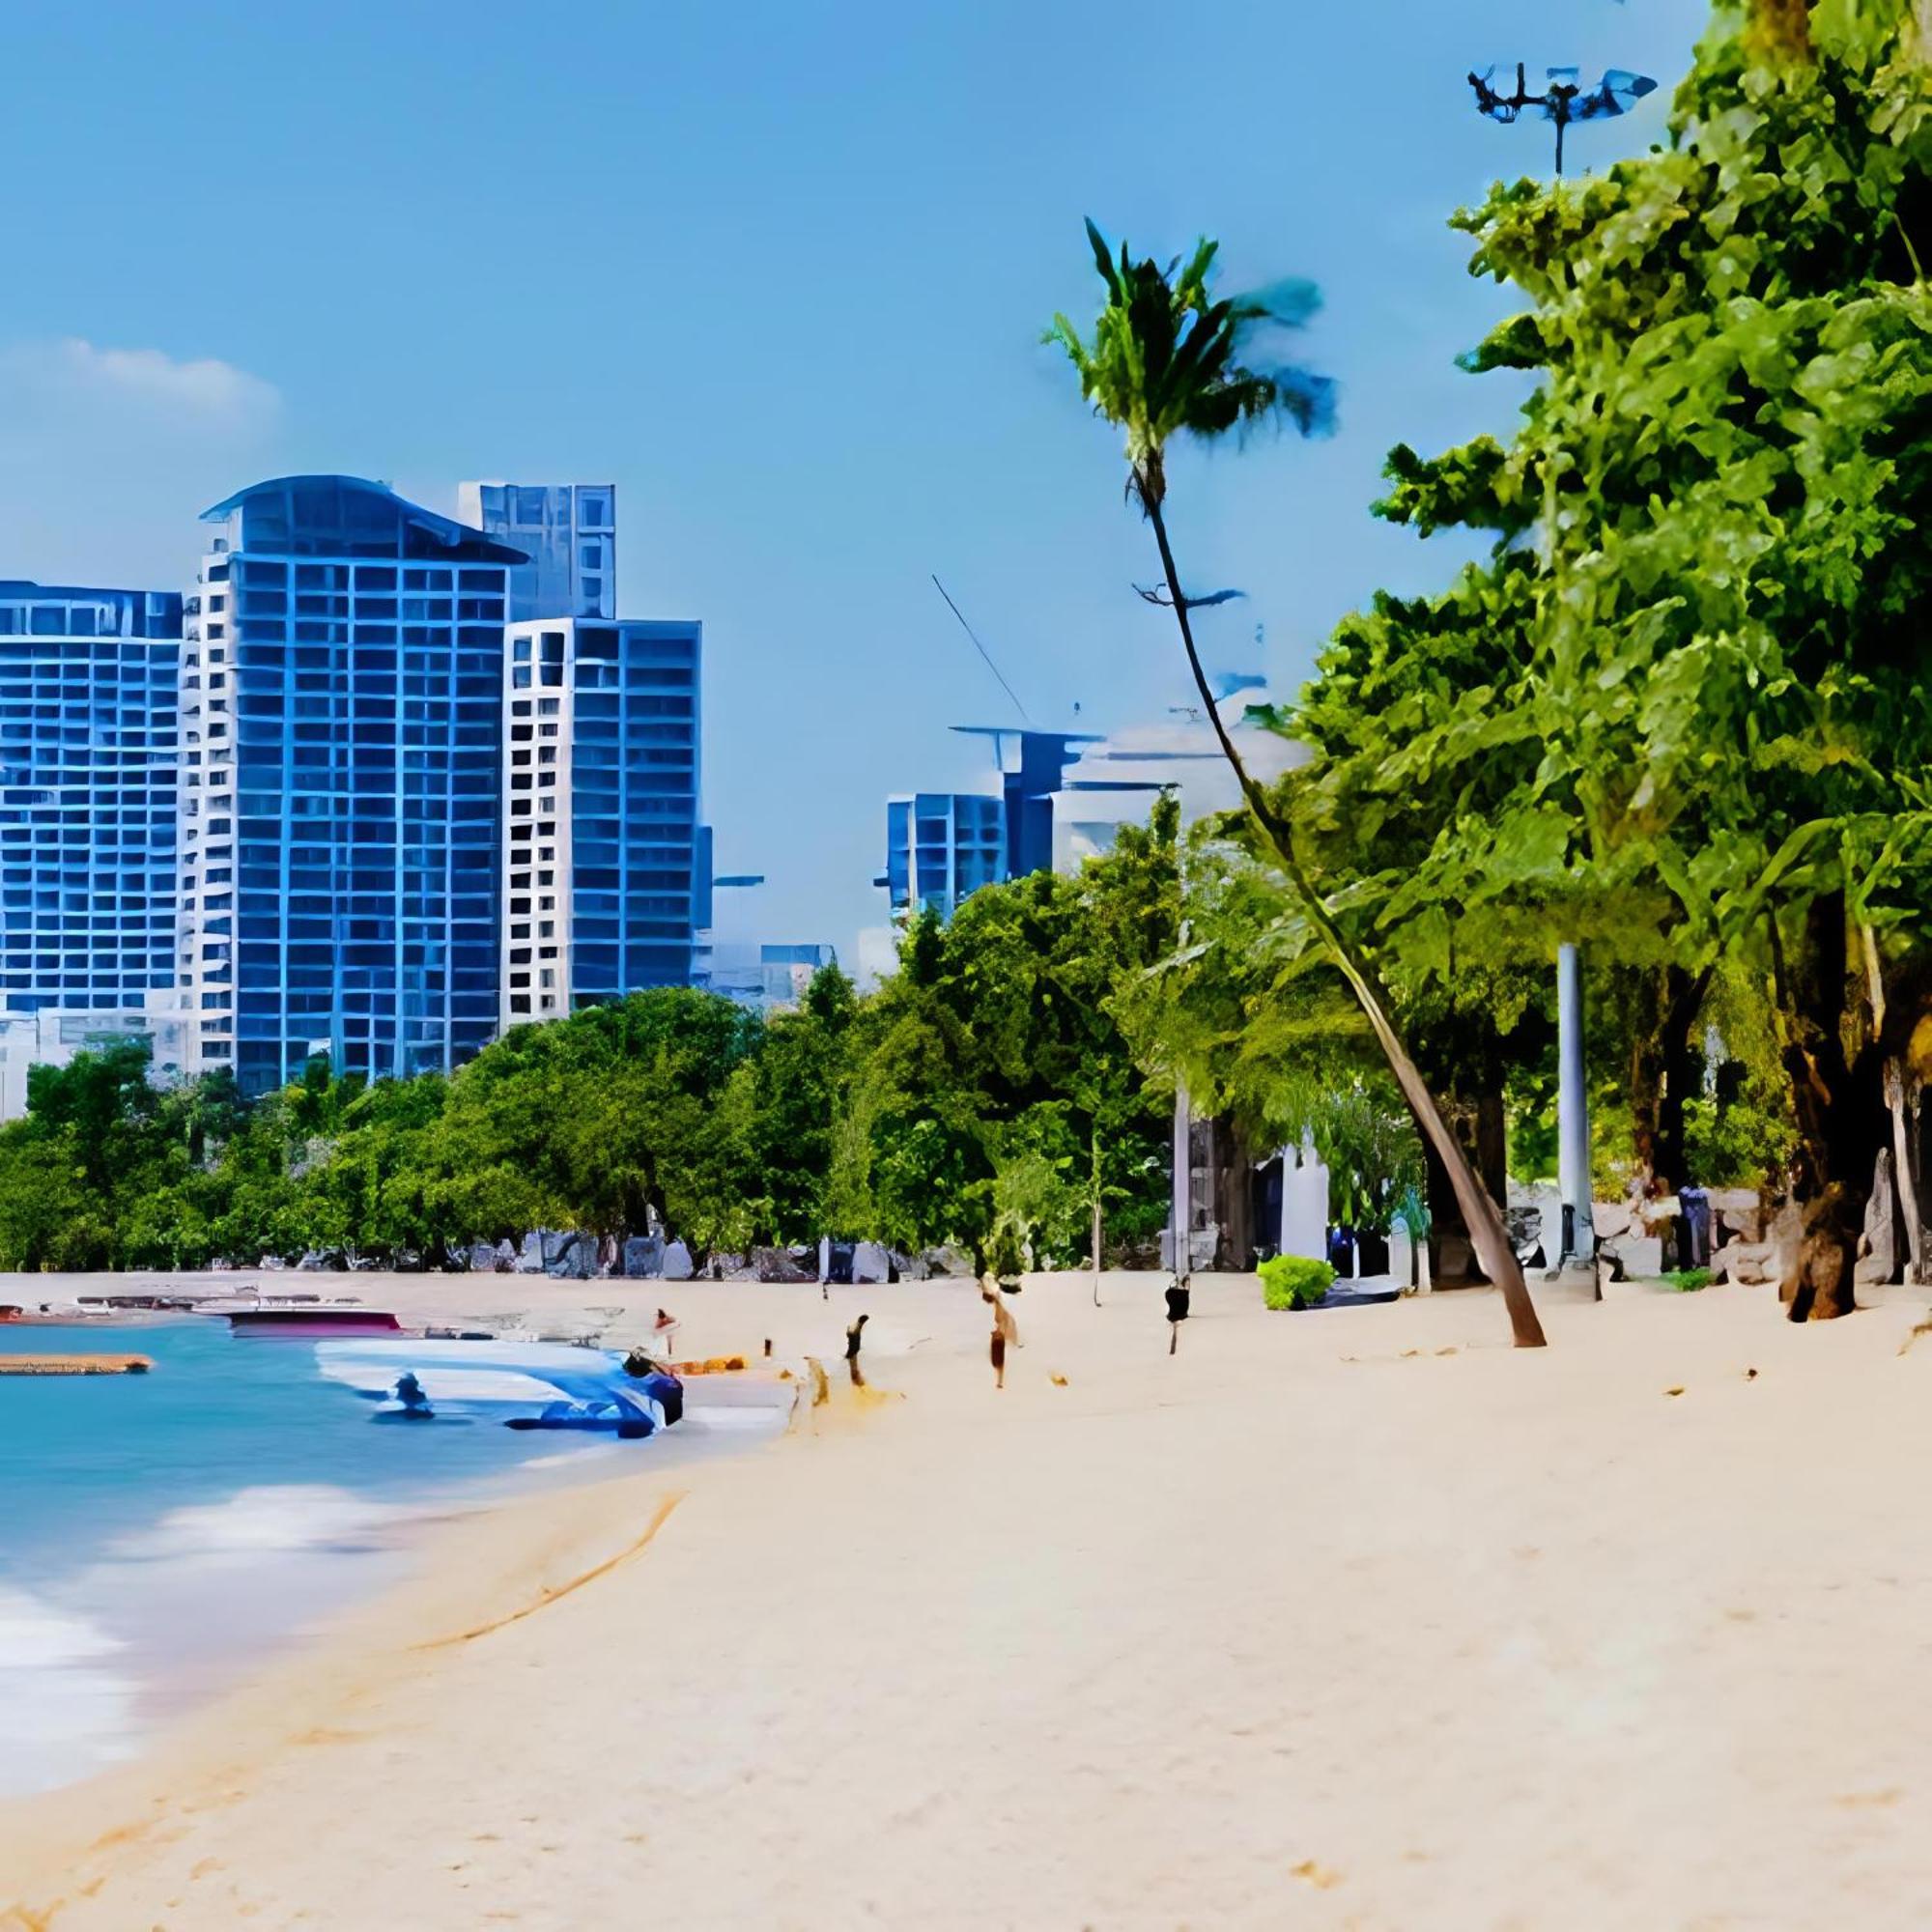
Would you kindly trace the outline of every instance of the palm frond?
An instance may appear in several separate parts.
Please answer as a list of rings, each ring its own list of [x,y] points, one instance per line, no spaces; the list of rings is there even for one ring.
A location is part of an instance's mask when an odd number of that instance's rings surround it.
[[[1177,435],[1208,442],[1232,431],[1287,422],[1304,435],[1321,434],[1334,423],[1334,385],[1330,379],[1293,363],[1267,364],[1251,353],[1268,331],[1299,328],[1320,309],[1320,292],[1304,278],[1286,278],[1237,298],[1214,298],[1209,290],[1219,243],[1202,237],[1189,257],[1135,259],[1123,242],[1116,254],[1091,218],[1086,230],[1106,293],[1090,340],[1060,315],[1042,339],[1060,346],[1079,374],[1083,394],[1096,412],[1123,431],[1131,473],[1129,491],[1146,506],[1158,503],[1164,492],[1164,450]]]

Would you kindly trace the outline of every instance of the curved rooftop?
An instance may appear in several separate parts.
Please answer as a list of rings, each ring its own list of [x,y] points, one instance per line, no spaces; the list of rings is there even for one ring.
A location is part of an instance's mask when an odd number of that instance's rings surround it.
[[[225,522],[239,514],[242,523],[242,550],[285,554],[369,557],[412,557],[519,565],[529,561],[526,552],[496,540],[482,531],[405,499],[384,483],[335,473],[275,477],[246,487],[201,513],[203,522]]]

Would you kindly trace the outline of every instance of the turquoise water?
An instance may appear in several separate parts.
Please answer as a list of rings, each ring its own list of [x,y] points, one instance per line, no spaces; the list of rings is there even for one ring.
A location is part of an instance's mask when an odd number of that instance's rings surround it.
[[[488,1423],[383,1426],[354,1391],[319,1377],[312,1341],[235,1337],[221,1320],[194,1318],[142,1326],[0,1327],[0,1352],[140,1352],[156,1367],[139,1377],[0,1378],[0,1795],[64,1782],[130,1753],[153,1724],[396,1570],[409,1523],[430,1506],[553,1474],[614,1473],[651,1446],[516,1433]]]

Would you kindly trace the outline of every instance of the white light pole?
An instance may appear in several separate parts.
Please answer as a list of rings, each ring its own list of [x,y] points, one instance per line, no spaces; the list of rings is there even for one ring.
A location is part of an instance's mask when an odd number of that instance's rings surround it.
[[[1586,1264],[1594,1254],[1590,1145],[1584,1064],[1584,1035],[1580,953],[1575,943],[1558,947],[1557,965],[1559,1080],[1558,1096],[1559,1193],[1563,1223],[1557,1265],[1573,1261]]]

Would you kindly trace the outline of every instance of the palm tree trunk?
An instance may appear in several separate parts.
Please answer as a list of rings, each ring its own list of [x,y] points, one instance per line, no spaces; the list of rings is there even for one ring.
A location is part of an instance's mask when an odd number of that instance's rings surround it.
[[[1546,1340],[1499,1209],[1479,1182],[1464,1152],[1437,1108],[1421,1072],[1402,1039],[1385,996],[1369,962],[1358,957],[1312,886],[1294,851],[1291,828],[1274,812],[1233,744],[1202,668],[1159,501],[1143,491],[1142,500],[1156,538],[1166,582],[1192,674],[1222,752],[1236,778],[1250,812],[1285,870],[1302,909],[1358,1000],[1416,1122],[1444,1167],[1484,1271],[1502,1293],[1517,1348],[1543,1347]]]

